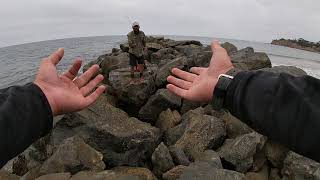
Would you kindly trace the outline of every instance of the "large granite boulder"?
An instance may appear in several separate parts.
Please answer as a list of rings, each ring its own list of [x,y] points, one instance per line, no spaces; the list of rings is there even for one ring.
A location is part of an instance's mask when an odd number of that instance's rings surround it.
[[[253,163],[253,157],[257,151],[259,151],[263,146],[266,140],[263,136],[257,133],[253,132],[254,133],[247,134],[240,136],[235,139],[227,139],[223,145],[223,146],[219,148],[218,152],[221,158],[225,161],[226,161],[228,166],[231,166],[228,168],[234,169],[239,172],[245,172],[252,167]]]
[[[187,57],[183,56],[182,57],[178,57],[174,59],[167,62],[166,64],[159,68],[158,72],[157,73],[155,82],[157,87],[164,87],[167,82],[167,77],[171,74],[171,70],[174,68],[185,69],[187,68],[189,63]]]
[[[320,179],[320,164],[317,162],[305,157],[291,151],[290,151],[285,159],[282,171],[282,175],[288,179]]]
[[[268,140],[265,147],[265,153],[266,157],[273,166],[274,167],[276,167],[280,169],[283,167],[283,162],[286,157],[288,152],[289,152],[289,149],[282,145],[278,143],[274,142],[270,140]]]
[[[163,48],[164,47],[160,44],[156,43],[147,43],[146,46],[147,49],[153,51],[153,52],[157,52],[159,50]]]
[[[190,45],[185,45],[181,46],[181,45],[175,47],[176,50],[186,56],[189,57],[195,56],[203,51],[203,47],[201,46],[196,45],[192,44]]]
[[[150,57],[150,62],[154,64],[160,64],[162,60],[167,61],[171,60],[175,58],[179,55],[179,52],[175,50],[172,48],[165,48],[161,49],[156,52],[151,54]]]
[[[199,153],[203,152],[208,149],[214,149],[219,147],[223,142],[226,135],[225,123],[221,120],[212,116],[205,115],[193,113],[189,115],[184,115],[182,118],[182,124],[185,124],[185,130],[182,135],[179,139],[175,144],[176,147],[183,149],[190,159],[194,159]]]
[[[189,159],[185,154],[183,150],[175,146],[171,146],[170,148],[169,146],[169,151],[174,163],[177,165],[182,165],[187,166],[191,163]]]
[[[162,175],[163,180],[176,180],[180,177],[184,170],[185,170],[186,166],[180,165],[178,166],[177,166],[168,171]]]
[[[66,172],[70,172],[74,174],[82,170],[100,171],[104,170],[105,166],[104,162],[102,161],[103,155],[99,152],[85,143],[80,137],[75,136],[65,140],[58,148],[54,154],[48,159],[43,163],[40,169],[40,174],[46,174]]]
[[[207,163],[213,167],[220,169],[224,168],[222,166],[222,165],[219,154],[216,152],[212,150],[207,150],[202,153],[201,153],[195,158],[195,162],[205,162]]]
[[[147,64],[147,68],[144,72],[144,79],[139,81],[139,73],[136,73],[136,82],[133,82],[131,76],[130,67],[122,68],[114,70],[109,73],[109,81],[112,88],[111,92],[117,97],[118,97],[119,103],[123,104],[124,110],[132,108],[136,111],[141,107],[156,90],[154,78],[154,74],[155,74],[157,70],[157,66],[151,64]],[[127,107],[127,109],[124,108]]]
[[[145,105],[140,109],[139,114],[139,119],[154,124],[158,118],[159,114],[163,111],[169,109],[167,108],[174,109],[178,109],[181,105],[181,98],[170,92],[166,89],[159,89],[155,94],[151,96]]]
[[[220,45],[227,51],[227,52],[229,56],[238,51],[237,47],[234,45],[228,42],[226,42]]]
[[[69,180],[71,178],[71,174],[69,173],[52,173],[54,174],[49,174],[41,176],[35,179],[36,180]]]
[[[209,164],[205,162],[195,162],[197,163],[193,163],[184,169],[181,176],[180,175],[179,180],[197,180],[201,179],[220,180],[245,180],[245,175],[234,171],[224,169],[220,169],[213,167]]]
[[[178,46],[189,45],[193,45],[202,46],[202,43],[200,41],[192,40],[183,40],[181,41],[171,41],[167,43],[169,45],[167,46],[173,47]]]
[[[137,176],[128,174],[115,173],[114,171],[109,170],[105,170],[105,171],[100,172],[82,171],[74,175],[69,179],[72,180],[139,180],[141,179]]]
[[[250,47],[248,47],[234,53],[230,56],[231,58],[231,60],[235,67],[237,67],[244,70],[255,70],[263,68],[269,68],[272,66],[269,58],[266,53],[260,52],[254,52],[254,49]]]
[[[160,143],[158,147],[155,150],[152,155],[152,159],[153,171],[156,176],[161,177],[163,173],[164,173],[174,167],[174,165],[173,160],[171,156],[168,148],[162,143]]]
[[[226,124],[227,134],[229,138],[233,139],[241,135],[247,134],[253,132],[253,130],[247,125],[229,113],[225,112],[220,118],[220,119],[224,120],[225,124]]]
[[[160,130],[147,123],[142,122],[135,118],[131,117],[131,118],[122,110],[114,107],[102,99],[99,99],[98,101],[85,110],[75,113],[68,114],[59,122],[57,124],[51,135],[51,144],[54,146],[61,143],[66,138],[75,135],[81,136],[86,142],[88,144],[103,154],[104,158],[103,159],[108,167],[121,166],[119,165],[140,166],[147,166],[147,162],[150,158],[160,139]]]

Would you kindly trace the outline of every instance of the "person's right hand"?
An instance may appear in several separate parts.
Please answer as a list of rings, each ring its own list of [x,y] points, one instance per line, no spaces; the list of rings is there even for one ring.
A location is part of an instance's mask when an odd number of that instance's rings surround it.
[[[101,74],[97,76],[91,81],[92,76],[97,73],[99,69],[99,65],[94,65],[88,69],[85,73],[78,77],[77,76],[79,70],[81,66],[81,60],[76,60],[73,65],[69,70],[69,71],[59,76],[57,73],[56,66],[62,58],[64,54],[64,50],[61,48],[55,52],[48,57],[43,60],[40,66],[38,73],[34,82],[38,86],[39,86],[47,98],[54,116],[70,112],[73,112],[81,110],[87,107],[95,101],[104,92],[105,88],[104,86],[100,86],[94,91],[93,91],[96,87],[104,78]]]
[[[210,64],[208,68],[195,67],[191,68],[191,73],[175,68],[172,69],[172,73],[177,77],[171,76],[168,77],[167,80],[170,84],[167,85],[167,89],[177,95],[188,100],[195,101],[204,102],[208,102],[212,100],[213,92],[218,80],[218,76],[225,73],[233,68],[230,58],[227,53],[225,49],[221,47],[219,43],[215,41],[211,44],[211,48],[213,53]]]

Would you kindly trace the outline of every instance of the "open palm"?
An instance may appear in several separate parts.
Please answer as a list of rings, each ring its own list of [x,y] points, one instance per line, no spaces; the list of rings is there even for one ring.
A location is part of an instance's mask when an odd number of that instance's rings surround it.
[[[208,68],[198,67],[194,67],[190,69],[191,73],[176,68],[172,69],[172,73],[177,77],[171,76],[168,77],[167,80],[170,84],[167,85],[167,88],[172,92],[183,98],[193,101],[207,102],[212,99],[213,91],[218,80],[218,76],[225,73],[233,68],[230,58],[224,48],[222,48],[218,42],[212,42],[211,47],[213,54]]]
[[[51,107],[53,115],[57,115],[69,112],[72,112],[80,110],[90,105],[102,94],[105,89],[104,85],[99,87],[94,91],[93,91],[98,84],[103,80],[103,76],[101,75],[96,76],[93,80],[91,80],[92,76],[98,71],[99,67],[97,64],[88,69],[85,73],[78,77],[77,76],[79,70],[81,66],[81,60],[76,60],[71,68],[67,72],[60,75],[57,74],[56,66],[62,58],[64,54],[64,50],[61,48],[55,52],[47,58],[44,59],[41,64],[37,75],[34,83],[39,86],[46,96]]]

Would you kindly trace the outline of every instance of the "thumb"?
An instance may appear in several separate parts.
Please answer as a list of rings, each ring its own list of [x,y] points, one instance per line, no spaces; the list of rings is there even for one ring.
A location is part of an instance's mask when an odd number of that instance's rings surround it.
[[[218,49],[221,48],[221,47],[218,41],[216,40],[214,40],[211,44],[211,48],[212,52],[214,52]]]

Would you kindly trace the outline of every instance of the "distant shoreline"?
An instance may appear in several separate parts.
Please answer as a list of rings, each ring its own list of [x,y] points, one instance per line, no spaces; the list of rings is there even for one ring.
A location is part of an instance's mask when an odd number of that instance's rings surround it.
[[[317,43],[308,41],[301,38],[297,40],[285,39],[281,38],[283,39],[275,40],[274,39],[271,43],[271,44],[276,45],[288,47],[303,50],[318,53],[320,53],[320,41],[318,42]]]

